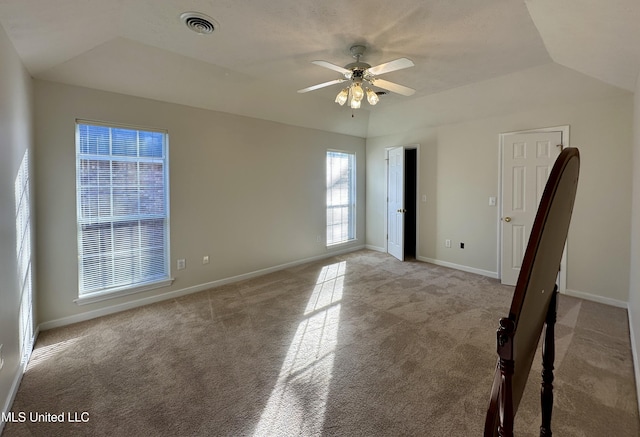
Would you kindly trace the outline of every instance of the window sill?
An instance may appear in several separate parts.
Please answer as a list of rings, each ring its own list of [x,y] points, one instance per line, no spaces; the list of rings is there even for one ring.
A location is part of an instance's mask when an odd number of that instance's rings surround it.
[[[338,247],[336,246],[346,245],[357,242],[357,239],[355,238],[351,239],[338,242],[332,243],[326,245],[327,248]]]
[[[174,281],[173,277],[159,281],[145,284],[133,287],[123,287],[106,291],[101,291],[92,293],[88,293],[78,297],[78,298],[73,301],[78,305],[84,305],[134,294],[159,288],[170,286]]]

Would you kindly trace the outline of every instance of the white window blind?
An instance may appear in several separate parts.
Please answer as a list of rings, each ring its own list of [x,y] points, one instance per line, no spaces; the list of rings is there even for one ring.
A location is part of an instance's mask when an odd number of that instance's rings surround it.
[[[76,140],[77,212],[79,276],[79,297],[113,292],[146,286],[169,279],[168,228],[168,197],[167,136],[166,132],[79,122],[77,124]]]
[[[326,165],[327,177],[327,245],[337,244],[355,239],[355,170],[355,154],[335,151],[327,151]]]
[[[33,298],[32,237],[31,233],[32,223],[30,176],[29,150],[26,149],[14,183],[15,191],[15,204],[16,214],[15,218],[16,230],[16,254],[19,279],[18,285],[21,295],[19,315],[21,363],[28,359],[33,346]]]

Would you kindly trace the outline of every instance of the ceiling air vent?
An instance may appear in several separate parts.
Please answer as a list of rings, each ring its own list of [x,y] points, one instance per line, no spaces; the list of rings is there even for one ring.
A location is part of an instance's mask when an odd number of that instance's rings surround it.
[[[218,23],[210,17],[204,14],[195,12],[186,12],[180,15],[181,20],[185,23],[188,28],[197,33],[202,35],[211,34],[215,29],[219,27]]]

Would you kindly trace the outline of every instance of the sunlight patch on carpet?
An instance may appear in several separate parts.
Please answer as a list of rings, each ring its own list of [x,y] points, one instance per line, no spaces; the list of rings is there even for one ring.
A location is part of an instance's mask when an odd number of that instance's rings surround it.
[[[305,310],[304,317],[300,323],[282,366],[279,376],[258,424],[254,432],[254,436],[275,435],[281,436],[294,435],[317,435],[321,434],[332,375],[340,316],[340,310],[346,264],[344,261],[323,267]]]
[[[65,355],[69,349],[73,349],[75,345],[82,337],[78,337],[55,343],[50,345],[38,347],[33,352],[29,364],[30,370],[51,359],[55,359]]]

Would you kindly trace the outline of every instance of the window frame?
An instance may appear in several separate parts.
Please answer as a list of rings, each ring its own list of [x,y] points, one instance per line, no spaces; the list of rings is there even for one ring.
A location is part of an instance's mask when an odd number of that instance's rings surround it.
[[[167,130],[142,126],[81,119],[76,119],[75,126],[75,171],[76,193],[76,226],[78,263],[78,298],[73,301],[79,305],[82,305],[168,286],[172,284],[170,254],[170,202],[169,157],[169,135]],[[155,217],[164,220],[163,252],[165,257],[164,262],[157,265],[163,268],[162,275],[156,278],[148,280],[141,280],[129,284],[108,286],[83,292],[83,281],[84,277],[82,263],[83,259],[82,250],[83,233],[81,228],[87,221],[83,219],[82,210],[82,192],[80,184],[80,170],[83,157],[97,157],[110,163],[115,161],[126,162],[162,162],[163,169],[164,205],[164,214],[159,214]],[[80,146],[80,128],[85,125],[115,129],[122,129],[148,133],[159,133],[163,135],[162,157],[146,157],[122,155],[113,154],[113,141],[109,139],[109,154],[99,154],[81,153]],[[132,214],[115,217],[112,209],[111,219],[103,222],[110,225],[136,220],[151,219],[152,214]],[[110,164],[109,174],[110,180],[113,176],[113,170]],[[116,249],[112,248],[108,251],[98,253],[113,253]],[[115,185],[110,181],[108,186],[112,189]],[[110,193],[111,203],[114,195]]]
[[[356,217],[357,219],[357,153],[353,151],[334,149],[326,149],[325,158],[325,216],[325,230],[326,246],[330,247],[350,243],[357,240]],[[329,240],[329,209],[339,207],[341,205],[329,205],[329,162],[330,154],[338,154],[345,155],[349,158],[350,172],[350,184],[348,188],[349,196],[348,202],[341,207],[349,207],[348,214],[349,219],[347,224],[348,228],[347,233],[347,238],[339,240]]]

